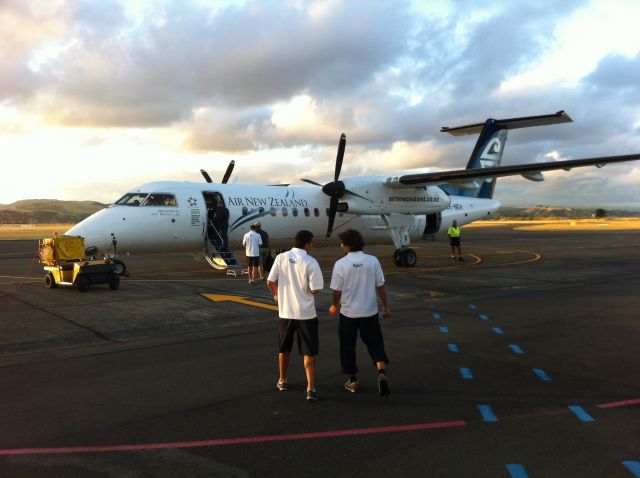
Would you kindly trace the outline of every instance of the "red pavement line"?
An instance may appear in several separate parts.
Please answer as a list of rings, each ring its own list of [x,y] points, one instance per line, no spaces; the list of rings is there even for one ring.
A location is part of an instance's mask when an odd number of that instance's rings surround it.
[[[306,433],[262,436],[183,442],[113,445],[42,448],[0,449],[0,455],[29,455],[52,454],[81,453],[100,453],[126,451],[139,451],[159,449],[170,449],[217,446],[240,444],[248,444],[279,441],[336,437],[419,430],[467,426],[466,421],[458,420],[459,421],[439,422],[421,424],[353,429]]]
[[[604,409],[620,407],[628,406],[633,405],[640,404],[640,398],[636,398],[638,399],[632,399],[614,402],[607,403],[596,405],[596,407]]]

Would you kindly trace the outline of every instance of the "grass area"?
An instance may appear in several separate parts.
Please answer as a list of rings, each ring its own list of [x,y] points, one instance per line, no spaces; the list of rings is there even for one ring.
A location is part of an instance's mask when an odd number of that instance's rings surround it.
[[[75,224],[63,224],[0,224],[0,240],[29,240],[53,237],[56,232],[61,235]]]
[[[544,219],[528,220],[508,219],[488,221],[477,221],[464,227],[497,227],[507,225],[512,225],[514,230],[541,231],[548,231],[603,230],[640,230],[640,218],[602,218],[580,219],[554,218]]]

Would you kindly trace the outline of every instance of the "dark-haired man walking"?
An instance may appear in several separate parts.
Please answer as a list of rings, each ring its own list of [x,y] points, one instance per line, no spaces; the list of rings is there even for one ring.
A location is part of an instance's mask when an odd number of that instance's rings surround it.
[[[333,291],[333,302],[330,308],[330,314],[334,315],[340,310],[339,323],[340,355],[342,370],[349,378],[345,385],[347,391],[357,393],[358,387],[356,357],[356,343],[358,331],[378,372],[377,383],[380,396],[387,396],[390,392],[386,375],[386,365],[389,361],[384,348],[384,341],[379,321],[376,292],[382,302],[382,317],[388,317],[390,313],[381,265],[376,257],[363,253],[364,241],[358,230],[349,229],[340,234],[341,247],[346,256],[335,263],[330,286]]]
[[[288,390],[287,377],[289,361],[295,335],[297,336],[298,350],[299,354],[304,356],[304,364],[307,380],[307,401],[317,401],[315,359],[319,352],[318,321],[315,306],[315,294],[323,288],[324,283],[322,274],[318,261],[308,254],[312,247],[313,234],[306,230],[300,230],[294,238],[294,247],[289,251],[281,253],[276,257],[267,280],[267,285],[273,294],[274,301],[278,303],[279,315],[278,327],[279,345],[279,354],[278,358],[280,375],[275,387],[280,391]]]

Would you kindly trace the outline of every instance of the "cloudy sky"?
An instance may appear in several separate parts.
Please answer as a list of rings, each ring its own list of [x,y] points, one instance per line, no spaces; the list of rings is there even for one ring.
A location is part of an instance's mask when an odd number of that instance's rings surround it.
[[[302,176],[324,182],[332,176],[338,139],[343,131],[348,140],[342,176],[397,173],[413,169],[433,170],[464,168],[476,138],[454,138],[439,132],[440,127],[503,118],[567,111],[575,123],[512,131],[502,164],[640,153],[640,4],[637,0],[417,1],[352,0],[160,1],[0,0],[0,153],[2,157],[0,204],[33,197],[111,202],[139,183],[167,179],[202,181],[201,167],[219,181],[230,159],[237,160],[233,180],[243,183],[295,182]],[[532,183],[520,177],[499,180],[495,196],[506,205],[640,206],[640,162],[613,166],[547,173],[545,183]]]

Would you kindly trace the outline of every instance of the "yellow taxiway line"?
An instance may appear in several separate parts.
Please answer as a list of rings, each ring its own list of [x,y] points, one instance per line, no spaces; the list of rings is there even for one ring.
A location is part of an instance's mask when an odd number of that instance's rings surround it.
[[[251,306],[256,307],[277,311],[278,311],[278,307],[271,304],[267,304],[260,302],[249,300],[245,297],[229,295],[217,294],[201,294],[205,297],[215,302],[222,302],[229,301]]]

